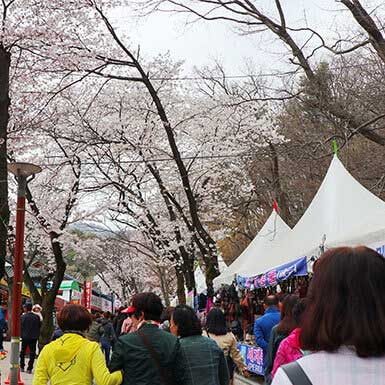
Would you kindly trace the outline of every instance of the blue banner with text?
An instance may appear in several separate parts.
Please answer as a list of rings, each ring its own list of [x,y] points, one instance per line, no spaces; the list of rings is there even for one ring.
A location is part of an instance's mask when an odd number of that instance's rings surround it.
[[[252,286],[255,288],[262,288],[277,285],[278,283],[294,276],[304,276],[308,274],[306,257],[302,257],[302,258],[287,264],[278,267],[268,271],[269,272],[252,277],[247,277],[237,276],[237,281],[238,285],[247,288],[251,288]]]

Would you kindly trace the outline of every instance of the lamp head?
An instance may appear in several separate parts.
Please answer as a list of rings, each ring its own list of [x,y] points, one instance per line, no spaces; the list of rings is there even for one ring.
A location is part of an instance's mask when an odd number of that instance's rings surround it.
[[[40,166],[32,164],[33,163],[19,162],[11,162],[13,163],[8,163],[8,171],[16,176],[22,176],[27,177],[41,172],[43,170]]]

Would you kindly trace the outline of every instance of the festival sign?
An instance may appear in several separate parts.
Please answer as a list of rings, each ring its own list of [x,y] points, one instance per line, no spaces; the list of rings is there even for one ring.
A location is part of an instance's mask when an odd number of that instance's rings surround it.
[[[253,284],[254,288],[262,288],[276,285],[280,282],[288,279],[294,276],[304,276],[308,274],[306,256],[292,262],[273,269],[263,274],[258,275],[253,277],[247,277],[237,276],[237,281],[238,285],[246,288],[250,288]]]
[[[242,356],[247,367],[247,370],[253,373],[260,375],[264,375],[263,362],[263,352],[262,348],[248,345],[240,343],[238,343],[238,348]]]
[[[89,310],[91,310],[92,290],[92,281],[87,281],[85,282],[84,297],[84,306]]]

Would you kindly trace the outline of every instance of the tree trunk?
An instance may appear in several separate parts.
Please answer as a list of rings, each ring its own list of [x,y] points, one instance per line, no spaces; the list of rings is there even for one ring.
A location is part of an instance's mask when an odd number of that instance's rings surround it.
[[[196,289],[196,284],[195,280],[194,261],[193,257],[188,256],[183,258],[183,270],[185,282],[186,287],[188,291],[189,292]]]
[[[158,273],[161,285],[161,289],[162,293],[165,303],[166,307],[169,307],[170,305],[170,298],[168,289],[167,284],[167,279],[165,269],[164,267],[157,266]]]
[[[9,92],[9,74],[11,55],[0,44],[0,280],[5,274],[5,261],[7,246],[7,233],[9,218],[8,193],[8,186],[7,179],[8,175],[7,168],[7,129],[9,118],[9,107],[10,103]]]
[[[56,268],[53,280],[52,287],[48,290],[42,284],[42,308],[43,322],[41,328],[41,332],[39,340],[39,348],[41,348],[48,343],[49,343],[54,329],[53,318],[56,297],[58,293],[61,283],[63,280],[66,268],[66,264],[64,261],[61,246],[59,240],[59,235],[54,232],[50,232],[51,244],[54,256],[55,256]]]
[[[185,285],[184,277],[183,272],[180,267],[176,266],[175,268],[177,281],[177,295],[179,304],[186,304]]]
[[[217,277],[219,273],[219,269],[218,260],[217,258],[213,258],[209,255],[210,256],[204,256],[203,259],[206,269],[206,277],[207,295],[208,297],[212,297],[214,296],[214,292],[213,279]]]
[[[42,303],[42,307],[43,321],[41,327],[41,331],[39,341],[39,351],[43,347],[50,342],[52,334],[54,330],[53,316],[55,304],[56,294],[49,292],[44,296]]]

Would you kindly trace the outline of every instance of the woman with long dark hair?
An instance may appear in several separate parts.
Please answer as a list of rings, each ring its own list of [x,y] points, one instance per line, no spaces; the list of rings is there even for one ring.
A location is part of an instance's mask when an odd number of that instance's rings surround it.
[[[266,359],[265,374],[265,385],[271,384],[272,378],[271,374],[273,367],[274,362],[277,351],[282,340],[289,336],[289,334],[298,326],[293,316],[293,308],[297,305],[299,301],[299,297],[295,295],[286,295],[282,303],[281,317],[280,321],[278,325],[274,326],[271,332],[267,353]]]
[[[200,322],[193,309],[185,305],[180,305],[175,308],[171,318],[171,332],[180,338],[180,345],[182,354],[186,368],[185,374],[186,374],[184,385],[229,385],[229,375],[226,361],[223,352],[214,341],[206,337],[202,336],[202,330]]]
[[[385,258],[368,247],[342,247],[327,251],[319,260],[314,270],[314,275],[309,288],[307,306],[301,322],[300,344],[302,349],[312,352],[296,361],[280,367],[273,380],[273,385],[289,385],[295,383],[294,377],[299,374],[307,377],[308,381],[314,385],[326,384],[330,385],[351,384],[384,385],[385,379]]]
[[[206,334],[209,338],[214,340],[223,351],[227,361],[231,383],[233,382],[234,367],[234,363],[242,374],[247,375],[248,373],[241,355],[237,347],[237,340],[233,333],[228,331],[226,327],[226,321],[224,313],[219,309],[213,307],[208,314],[206,324]]]

